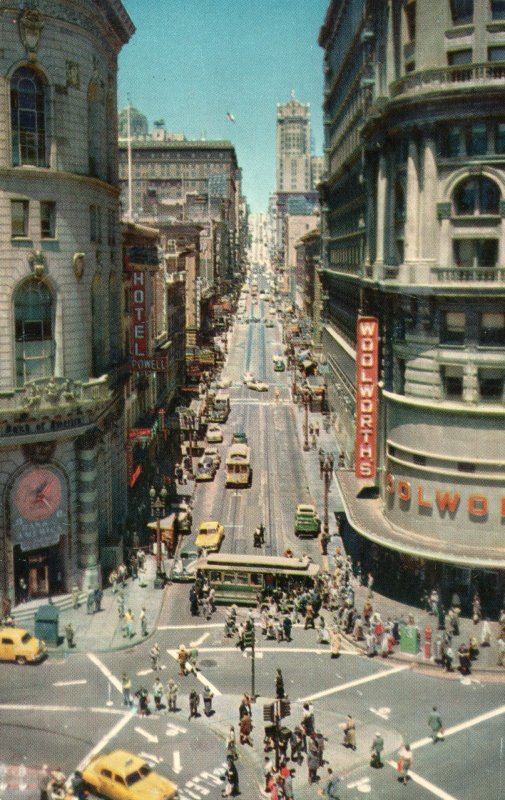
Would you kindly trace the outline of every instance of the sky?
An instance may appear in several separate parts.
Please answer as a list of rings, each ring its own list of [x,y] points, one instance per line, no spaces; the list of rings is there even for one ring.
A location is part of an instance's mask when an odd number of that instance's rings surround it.
[[[293,89],[297,99],[311,105],[311,118],[315,154],[321,154],[323,145],[322,102],[323,93],[322,50],[316,42],[330,0],[122,0],[136,27],[136,32],[119,56],[118,102],[120,110],[127,105],[129,94],[132,105],[147,116],[151,128],[154,120],[164,119],[167,130],[184,133],[187,138],[228,139],[234,144],[239,164],[243,171],[243,189],[252,212],[267,211],[269,193],[275,191],[276,105],[288,101]],[[226,119],[227,111],[235,115],[235,124]]]

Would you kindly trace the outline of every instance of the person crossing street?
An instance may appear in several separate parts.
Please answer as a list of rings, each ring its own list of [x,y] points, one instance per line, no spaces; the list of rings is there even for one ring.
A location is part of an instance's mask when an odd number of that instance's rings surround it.
[[[438,707],[434,705],[428,719],[428,724],[431,729],[432,733],[432,740],[435,745],[439,740],[443,741],[443,734],[444,732],[443,725],[440,713],[437,708]]]

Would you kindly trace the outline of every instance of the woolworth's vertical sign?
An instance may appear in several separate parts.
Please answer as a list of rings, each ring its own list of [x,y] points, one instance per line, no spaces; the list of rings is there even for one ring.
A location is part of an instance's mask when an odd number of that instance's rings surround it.
[[[373,317],[358,317],[357,326],[357,374],[356,387],[357,391],[356,412],[355,474],[357,479],[373,479],[376,474],[376,457],[378,390],[377,384],[378,378],[378,319]]]

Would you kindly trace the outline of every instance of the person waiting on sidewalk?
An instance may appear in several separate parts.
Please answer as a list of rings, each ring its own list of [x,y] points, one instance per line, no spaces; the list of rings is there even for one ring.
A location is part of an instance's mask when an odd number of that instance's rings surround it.
[[[160,647],[157,641],[151,648],[149,653],[151,661],[151,666],[153,671],[159,671],[160,667],[160,661],[159,663],[160,656],[161,650],[160,652]]]
[[[159,677],[157,676],[152,687],[153,697],[155,703],[155,707],[158,712],[161,708],[161,704],[163,695],[163,686]]]
[[[190,691],[189,700],[189,705],[190,713],[188,719],[190,721],[193,717],[196,718],[199,716],[198,712],[198,708],[200,700],[199,694],[194,689]]]
[[[212,704],[212,700],[214,696],[209,687],[205,685],[203,692],[204,713],[206,717],[210,717],[213,713]]]
[[[300,764],[303,762],[303,756],[302,752],[303,748],[303,734],[302,730],[299,726],[295,726],[294,730],[291,734],[290,738],[291,760]]]
[[[103,592],[101,588],[97,586],[94,591],[94,600],[95,612],[97,613],[101,611],[101,604],[103,596]]]
[[[93,614],[94,612],[95,605],[94,596],[94,591],[93,589],[89,589],[87,596],[86,602],[87,610],[87,614]]]
[[[241,717],[240,724],[240,744],[247,744],[253,747],[253,742],[251,738],[252,724],[251,718],[248,713]]]
[[[179,664],[179,674],[182,676],[187,676],[187,671],[186,666],[188,659],[188,653],[184,645],[182,643],[179,647],[177,654],[177,660]]]
[[[140,613],[139,617],[141,628],[141,632],[142,636],[147,636],[148,634],[147,619],[146,610],[145,606],[143,606]]]
[[[275,679],[276,689],[276,695],[277,699],[283,699],[285,695],[284,686],[284,682],[281,669],[277,667],[276,681]]]
[[[236,746],[236,737],[234,725],[230,725],[226,740],[227,752],[227,758],[230,757],[234,761],[238,759],[238,754]]]
[[[305,621],[304,628],[306,631],[309,627],[315,630],[315,613],[314,608],[311,602],[307,602],[306,606],[305,615]]]
[[[74,584],[72,588],[72,605],[73,609],[78,609],[80,604],[79,601],[79,588],[77,584]]]
[[[308,783],[311,784],[318,780],[317,772],[320,765],[319,749],[316,740],[314,732],[308,739],[307,765],[308,769]]]
[[[269,793],[269,786],[270,782],[275,770],[273,762],[269,756],[265,756],[263,768],[263,772],[265,781],[265,793]]]
[[[65,627],[65,636],[67,641],[67,645],[69,649],[75,647],[74,637],[75,633],[73,626],[70,621]]]

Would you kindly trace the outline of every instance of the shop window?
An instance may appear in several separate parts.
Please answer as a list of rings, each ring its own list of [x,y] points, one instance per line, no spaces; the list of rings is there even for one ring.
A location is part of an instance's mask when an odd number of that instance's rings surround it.
[[[505,46],[493,46],[488,48],[488,61],[493,62],[505,62]]]
[[[488,178],[483,177],[467,179],[457,187],[454,194],[454,210],[457,215],[496,215],[499,213],[500,191],[496,183]]]
[[[467,24],[473,22],[473,10],[474,5],[473,0],[450,0],[451,6],[452,17],[454,24]]]
[[[13,166],[29,165],[43,167],[47,166],[46,157],[46,122],[47,86],[42,76],[31,67],[23,66],[15,71],[10,82],[12,158]]]
[[[475,123],[466,130],[466,149],[467,155],[473,156],[486,154],[488,147],[487,126],[483,123]]]
[[[501,154],[505,153],[505,123],[497,123],[495,127],[495,152]]]
[[[484,312],[480,314],[479,327],[479,344],[491,346],[505,346],[505,313],[501,312]]]
[[[462,399],[463,391],[463,367],[455,366],[443,366],[441,369],[441,375],[445,398],[451,400],[455,400]]]
[[[29,201],[25,200],[11,200],[11,238],[27,238],[29,233],[28,225],[29,223]]]
[[[505,370],[498,368],[480,368],[478,371],[478,376],[479,392],[481,400],[494,401],[501,401],[503,397]]]
[[[453,241],[454,249],[454,259],[457,266],[470,269],[480,267],[495,267],[498,259],[498,240],[494,239],[462,239]]]
[[[55,238],[56,226],[56,204],[51,201],[41,201],[40,206],[40,213],[41,235],[41,239],[51,239]]]
[[[465,321],[466,323],[465,312],[447,311],[442,317],[441,343],[450,344],[463,345],[465,338]]]
[[[453,51],[448,53],[448,64],[452,66],[459,65],[468,64],[472,63],[472,49],[461,49],[463,50]]]
[[[505,0],[491,0],[491,12],[493,20],[501,20],[505,19]]]
[[[23,283],[15,292],[13,297],[15,329],[16,365],[16,386],[22,386],[27,382],[36,378],[49,377],[53,374],[54,364],[53,317],[53,301],[51,293],[47,286],[39,280],[33,278]]]

